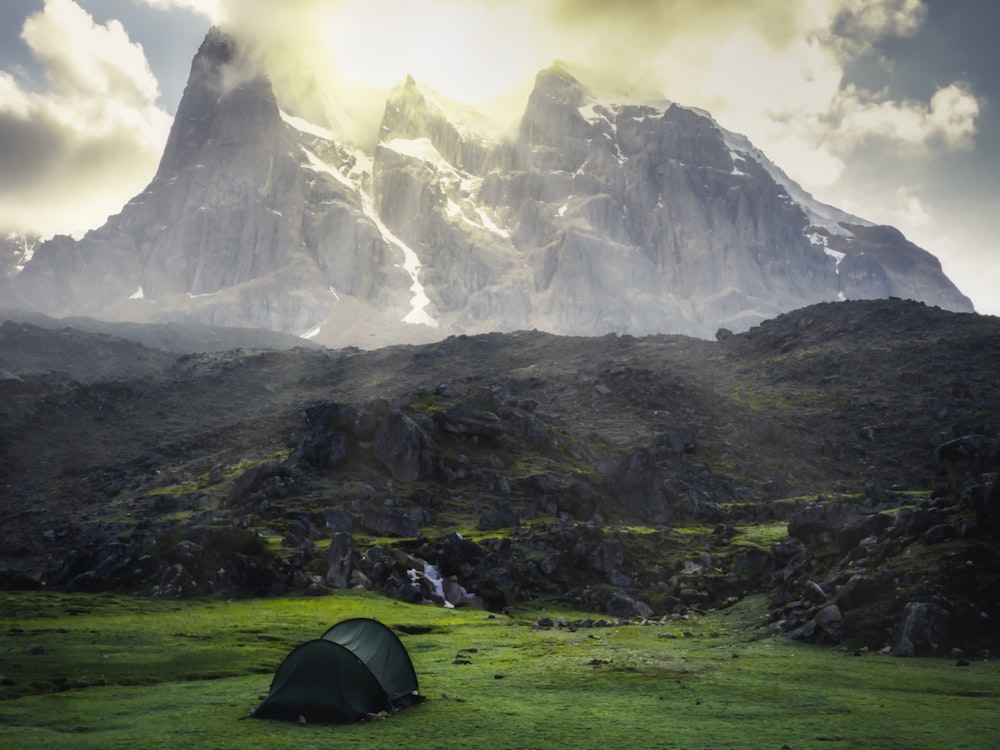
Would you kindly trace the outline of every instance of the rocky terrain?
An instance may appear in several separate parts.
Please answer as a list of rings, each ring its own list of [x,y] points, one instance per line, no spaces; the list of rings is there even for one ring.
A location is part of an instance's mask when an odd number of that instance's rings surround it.
[[[764,632],[907,654],[979,653],[997,646],[1000,482],[1000,324],[995,318],[954,313],[904,300],[875,300],[811,305],[736,334],[720,329],[715,341],[679,336],[567,337],[538,332],[453,336],[435,343],[377,349],[269,348],[213,349],[214,329],[175,327],[172,350],[161,329],[144,332],[150,347],[135,340],[142,326],[106,332],[21,316],[0,325],[0,581],[4,587],[128,591],[147,596],[321,594],[356,585],[410,600],[492,609],[539,597],[560,597],[614,618],[691,616],[763,591],[773,604]]]
[[[59,317],[86,315],[106,320],[261,328],[298,335],[332,347],[431,342],[452,335],[536,329],[566,335],[679,333],[709,339],[720,326],[741,332],[776,314],[827,300],[899,297],[970,313],[972,304],[947,278],[936,258],[893,230],[815,201],[745,137],[725,129],[707,113],[662,99],[647,101],[589,84],[579,72],[560,62],[540,72],[520,118],[511,130],[492,132],[467,110],[409,78],[389,94],[379,131],[364,145],[283,110],[266,74],[251,67],[233,38],[213,29],[197,52],[157,173],[144,191],[84,238],[56,237],[42,243],[12,236],[0,243],[0,297],[4,304]]]

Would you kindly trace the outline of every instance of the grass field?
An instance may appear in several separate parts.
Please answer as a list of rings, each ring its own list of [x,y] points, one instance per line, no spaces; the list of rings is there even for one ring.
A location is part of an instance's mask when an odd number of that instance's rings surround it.
[[[318,598],[162,602],[121,596],[2,593],[0,603],[0,745],[11,750],[209,748],[431,748],[505,750],[520,748],[774,748],[991,748],[1000,746],[1000,661],[975,661],[963,667],[948,659],[906,659],[800,644],[779,636],[763,637],[764,601],[748,600],[720,613],[660,625],[537,629],[530,627],[539,615],[575,619],[585,615],[545,605],[504,615],[408,605],[373,594],[344,593]],[[322,634],[329,625],[355,615],[373,617],[395,627],[412,657],[426,702],[384,720],[335,727],[243,719],[267,691],[273,672],[292,646]]]

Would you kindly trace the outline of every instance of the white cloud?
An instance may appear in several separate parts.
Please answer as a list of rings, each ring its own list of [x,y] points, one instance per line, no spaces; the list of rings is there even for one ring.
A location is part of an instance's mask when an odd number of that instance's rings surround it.
[[[410,74],[456,100],[482,100],[525,87],[536,72],[558,58],[615,73],[622,87],[658,88],[669,99],[710,110],[724,126],[742,131],[802,181],[816,185],[829,184],[842,176],[844,161],[874,138],[893,148],[965,147],[972,141],[979,104],[971,91],[957,83],[941,88],[930,101],[897,101],[883,91],[861,90],[844,84],[846,66],[871,53],[879,39],[916,34],[928,15],[925,0],[818,0],[791,4],[784,0],[713,0],[712,4],[670,0],[633,0],[617,3],[589,0],[355,0],[143,0],[148,3],[212,7],[220,21],[246,39],[271,75],[282,100],[334,118],[353,108],[365,108],[357,85],[390,86]],[[372,102],[367,111],[379,111],[380,102]]]
[[[972,93],[958,84],[953,83],[936,91],[931,100],[928,120],[934,132],[941,135],[951,148],[968,148],[972,146],[976,132],[976,122],[980,109],[979,102]]]
[[[47,0],[43,12],[28,17],[22,29],[22,37],[38,60],[46,67],[46,77],[54,94],[107,96],[141,105],[158,97],[158,84],[149,67],[141,46],[133,44],[119,21],[113,19],[105,26],[95,24],[91,16],[71,0]]]
[[[834,3],[834,7],[840,5],[835,14],[836,23],[843,29],[842,34],[851,34],[855,37],[869,40],[888,35],[907,36],[915,34],[926,19],[927,9],[922,0],[843,0],[838,3]]]
[[[976,130],[975,120],[979,113],[979,104],[974,96],[956,83],[936,90],[929,102],[887,100],[875,94],[848,85],[833,101],[829,110],[830,132],[825,136],[837,142],[837,149],[847,153],[872,138],[877,138],[899,147],[926,149],[940,141],[950,148],[962,148],[971,146]]]
[[[155,171],[170,124],[169,115],[157,106],[158,86],[140,46],[132,43],[120,23],[98,24],[72,0],[47,0],[43,10],[29,17],[23,27],[22,38],[45,69],[46,92],[29,91],[10,75],[0,72],[0,151],[5,167],[0,177],[0,229],[42,234],[77,233],[94,226],[144,187]]]
[[[179,9],[191,11],[201,15],[214,22],[222,18],[221,4],[223,0],[137,0],[152,8],[167,11],[174,9]]]

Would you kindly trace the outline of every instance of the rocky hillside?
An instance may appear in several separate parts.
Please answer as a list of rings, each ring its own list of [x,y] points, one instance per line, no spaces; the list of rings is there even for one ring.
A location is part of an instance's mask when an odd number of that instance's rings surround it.
[[[779,313],[821,301],[895,297],[914,299],[956,311],[972,311],[971,303],[945,276],[937,259],[889,227],[881,227],[814,200],[744,137],[723,129],[709,114],[667,101],[641,101],[599,91],[560,63],[540,72],[518,125],[503,137],[487,136],[476,116],[409,78],[390,94],[374,148],[359,148],[329,130],[280,110],[268,77],[249,69],[233,39],[213,29],[197,54],[157,173],[148,187],[101,227],[77,241],[62,236],[38,245],[28,263],[11,249],[0,286],[5,303],[56,316],[85,315],[107,320],[175,322],[274,329],[332,346],[354,345],[369,349],[392,343],[423,343],[459,334],[536,329],[566,335],[679,333],[710,339],[721,326],[739,332]]]
[[[617,617],[680,617],[724,606],[752,592],[772,596],[772,620],[761,627],[803,638],[919,654],[996,648],[1000,447],[1000,326],[996,319],[889,300],[820,304],[711,341],[679,336],[574,338],[535,332],[452,337],[428,345],[359,349],[234,350],[180,355],[105,334],[9,321],[0,326],[0,543],[3,586],[128,591],[166,598],[224,591],[257,595],[363,586],[406,598],[500,610],[511,602],[554,595]]]

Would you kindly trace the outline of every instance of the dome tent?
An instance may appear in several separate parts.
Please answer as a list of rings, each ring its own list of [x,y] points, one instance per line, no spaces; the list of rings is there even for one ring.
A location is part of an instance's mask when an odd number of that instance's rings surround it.
[[[416,674],[409,656],[403,644],[391,629],[378,621],[367,618],[353,618],[341,622],[331,627],[323,634],[322,639],[340,644],[350,650],[360,658],[375,677],[391,701],[395,702],[417,694],[418,686]]]
[[[254,718],[264,718],[342,723],[356,721],[383,711],[391,712],[420,701],[414,669],[404,646],[390,629],[377,621],[364,617],[343,621],[326,632],[322,638],[300,644],[288,654],[275,673],[268,695],[251,714]]]

